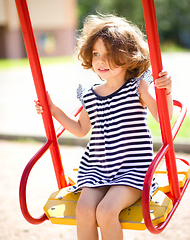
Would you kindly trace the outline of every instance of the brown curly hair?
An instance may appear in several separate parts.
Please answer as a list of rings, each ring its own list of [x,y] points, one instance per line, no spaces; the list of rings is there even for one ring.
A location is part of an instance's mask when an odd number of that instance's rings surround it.
[[[86,19],[84,23],[84,27],[78,40],[78,44],[79,52],[78,57],[82,62],[82,66],[86,69],[92,69],[92,52],[94,44],[98,38],[102,39],[108,52],[110,53],[109,58],[109,64],[112,66],[122,66],[126,68],[126,74],[125,79],[128,80],[132,78],[138,77],[145,71],[149,68],[150,64],[150,58],[148,49],[148,45],[145,37],[138,27],[134,25],[130,22],[123,18],[118,17],[113,15],[97,15],[89,15]]]

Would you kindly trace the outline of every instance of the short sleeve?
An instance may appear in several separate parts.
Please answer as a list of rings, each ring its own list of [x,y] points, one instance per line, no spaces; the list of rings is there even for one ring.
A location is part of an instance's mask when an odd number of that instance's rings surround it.
[[[153,82],[152,72],[150,68],[144,72],[139,78],[136,78],[137,82],[136,87],[136,91],[139,97],[139,92],[138,91],[140,83],[140,82],[142,79],[146,81],[150,84]]]
[[[81,103],[84,108],[85,109],[86,109],[85,106],[83,97],[85,92],[85,87],[84,89],[80,83],[77,89],[77,98]]]

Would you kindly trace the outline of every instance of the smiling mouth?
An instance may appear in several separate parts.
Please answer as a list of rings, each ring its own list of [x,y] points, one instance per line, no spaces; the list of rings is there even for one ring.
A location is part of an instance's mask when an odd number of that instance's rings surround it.
[[[105,69],[99,68],[98,70],[101,72],[108,72],[109,70],[110,69]]]

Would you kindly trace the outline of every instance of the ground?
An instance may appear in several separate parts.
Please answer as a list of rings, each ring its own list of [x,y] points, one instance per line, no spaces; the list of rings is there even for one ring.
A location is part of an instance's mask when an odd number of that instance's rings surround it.
[[[19,184],[22,173],[27,163],[42,145],[42,143],[27,141],[29,142],[18,142],[0,140],[0,184],[1,188],[0,201],[0,240],[65,240],[76,240],[76,226],[70,226],[54,225],[47,221],[39,225],[31,225],[22,216],[19,205]],[[29,210],[34,217],[39,217],[43,212],[42,208],[51,193],[57,190],[52,164],[48,153],[46,153],[40,161],[36,165],[32,171],[27,187],[27,195]],[[170,222],[164,231],[164,232],[158,235],[153,235],[146,230],[144,231],[140,231],[124,230],[124,240],[147,240],[151,239],[158,240],[190,240],[190,234],[189,230],[190,222],[190,185],[186,191],[184,196],[179,206]],[[66,175],[67,173],[77,166],[80,157],[83,152],[83,148],[74,146],[72,147],[61,146],[61,154]],[[190,155],[177,153],[177,155],[190,161]]]

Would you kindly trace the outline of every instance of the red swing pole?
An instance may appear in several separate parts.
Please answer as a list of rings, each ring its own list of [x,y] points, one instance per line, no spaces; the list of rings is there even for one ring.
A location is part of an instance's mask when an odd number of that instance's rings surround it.
[[[178,178],[176,163],[175,158],[175,154],[172,134],[170,121],[165,89],[159,89],[155,88],[157,103],[158,112],[160,124],[162,139],[163,144],[165,144],[169,146],[165,156],[169,182],[170,189],[173,201],[176,202],[180,197],[180,192]],[[154,4],[154,0],[142,0],[144,15],[146,29],[149,47],[151,63],[153,74],[153,78],[157,80],[159,72],[161,72],[163,68],[162,63],[160,46],[159,39],[155,8]]]
[[[44,110],[42,117],[46,134],[48,141],[51,140],[53,143],[50,148],[50,152],[52,157],[53,164],[57,181],[58,187],[60,189],[67,186],[67,184],[64,173],[60,152],[56,135],[54,127],[53,121],[50,110],[44,81],[39,58],[33,31],[26,0],[15,0],[16,5],[19,17],[22,30],[23,36],[28,57],[32,73],[35,86],[38,99]]]

